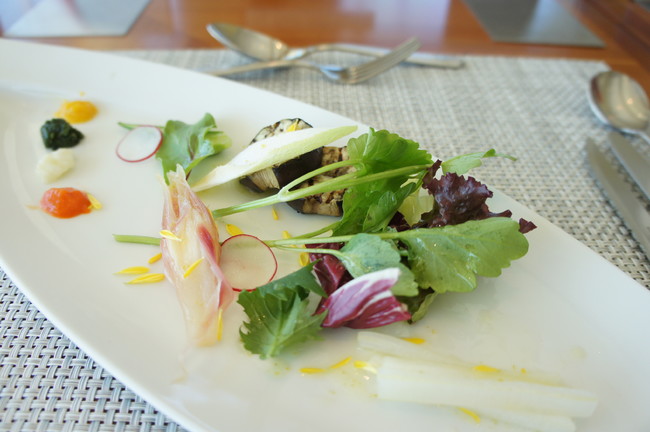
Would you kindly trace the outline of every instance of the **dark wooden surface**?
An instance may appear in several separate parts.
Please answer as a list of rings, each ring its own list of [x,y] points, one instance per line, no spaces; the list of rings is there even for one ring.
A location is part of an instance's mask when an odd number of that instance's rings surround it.
[[[650,92],[650,11],[632,0],[556,0],[606,44],[605,48],[595,48],[503,43],[492,41],[471,11],[462,0],[360,0],[348,1],[326,0],[152,0],[127,35],[118,37],[29,38],[39,42],[101,50],[210,48],[221,48],[220,44],[211,38],[205,30],[205,24],[214,21],[224,21],[242,25],[271,34],[295,46],[327,42],[349,42],[385,46],[395,46],[409,37],[416,36],[421,40],[423,51],[457,54],[475,54],[567,58],[605,61],[613,68],[632,75]],[[6,29],[40,0],[1,0],[0,5],[0,21]]]

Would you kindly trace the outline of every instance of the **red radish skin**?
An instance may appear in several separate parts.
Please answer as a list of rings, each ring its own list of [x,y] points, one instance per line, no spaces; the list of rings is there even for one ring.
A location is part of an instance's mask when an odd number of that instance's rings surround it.
[[[149,159],[160,149],[163,141],[163,134],[159,127],[148,125],[142,125],[130,130],[118,144],[116,150],[116,154],[121,160],[132,163],[140,162]]]
[[[222,244],[220,266],[227,280],[235,291],[252,290],[271,281],[276,275],[278,267],[277,259],[271,248],[258,238],[247,234],[239,234],[226,239]]]

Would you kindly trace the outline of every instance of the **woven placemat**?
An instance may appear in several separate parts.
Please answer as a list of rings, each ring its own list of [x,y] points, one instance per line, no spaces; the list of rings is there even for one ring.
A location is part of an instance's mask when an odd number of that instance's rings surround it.
[[[586,84],[592,75],[607,68],[602,62],[566,60],[469,56],[464,70],[445,70],[403,65],[361,85],[351,86],[335,84],[308,70],[260,71],[234,77],[237,81],[303,101],[338,113],[377,128],[384,128],[419,142],[442,159],[459,154],[492,148],[519,157],[518,161],[494,160],[480,169],[479,177],[488,184],[531,208],[603,256],[644,286],[650,289],[650,263],[588,174],[583,147],[588,136],[604,147],[606,130],[589,111],[586,96]],[[99,366],[56,329],[0,270],[0,431],[179,431],[183,428],[142,400]],[[244,59],[237,54],[220,50],[122,52],[117,54],[188,68],[220,68],[245,63]],[[321,54],[319,61],[343,64],[353,63],[360,58],[341,54]]]

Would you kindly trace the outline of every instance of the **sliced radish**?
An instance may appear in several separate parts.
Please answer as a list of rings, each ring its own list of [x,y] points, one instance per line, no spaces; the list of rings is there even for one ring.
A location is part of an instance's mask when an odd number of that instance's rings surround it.
[[[119,158],[127,162],[138,162],[143,161],[153,156],[161,146],[163,141],[163,134],[159,127],[154,126],[145,125],[136,127],[128,132],[125,136],[119,143],[116,149],[116,153]]]
[[[234,289],[238,291],[245,290],[252,290],[271,281],[274,277],[277,271],[278,265],[276,258],[272,250],[263,242],[258,238],[254,236],[246,234],[240,234],[231,237],[225,240],[222,245],[221,251],[220,266],[227,280]]]

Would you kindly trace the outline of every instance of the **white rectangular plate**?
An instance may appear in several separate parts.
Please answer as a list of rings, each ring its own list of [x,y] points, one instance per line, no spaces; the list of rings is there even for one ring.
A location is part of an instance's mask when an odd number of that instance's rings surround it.
[[[321,375],[301,375],[300,367],[323,367],[355,355],[355,330],[325,331],[325,340],[279,360],[262,361],[243,350],[238,334],[243,315],[237,304],[227,311],[223,341],[213,348],[188,350],[182,320],[173,288],[165,282],[132,287],[113,272],[128,266],[142,265],[157,252],[155,247],[115,243],[112,233],[157,235],[160,225],[162,198],[157,159],[135,164],[124,163],[115,156],[115,146],[124,133],[117,121],[160,124],[171,118],[193,123],[209,111],[236,145],[217,159],[228,160],[262,127],[285,117],[301,117],[315,126],[337,126],[357,123],[309,105],[222,79],[112,55],[0,40],[0,58],[12,60],[0,72],[0,195],[3,209],[0,230],[0,264],[29,299],[64,333],[127,386],[187,428],[195,430],[502,430],[507,427],[484,421],[478,424],[458,410],[379,401],[372,397],[372,383],[350,365]],[[650,428],[650,349],[647,333],[650,328],[650,293],[608,262],[530,210],[497,192],[491,206],[495,210],[511,209],[515,216],[533,220],[539,228],[529,234],[530,252],[496,279],[482,279],[475,293],[442,295],[421,324],[389,327],[385,332],[424,338],[438,351],[452,353],[465,360],[505,368],[540,370],[560,376],[567,384],[597,393],[600,403],[592,418],[577,421],[579,430],[644,430]],[[64,100],[82,95],[100,108],[96,119],[78,126],[87,138],[74,150],[78,161],[75,170],[53,185],[44,185],[34,172],[37,161],[45,152],[38,130]],[[298,234],[331,221],[325,218],[299,216],[285,206],[277,206],[281,218],[275,221],[268,208],[227,218],[246,232],[268,239],[281,237],[283,229]],[[105,208],[70,220],[59,220],[33,208],[49,186],[71,186],[93,193]],[[235,184],[201,195],[211,207],[227,205],[254,197]],[[282,255],[282,274],[297,265],[297,257]]]

